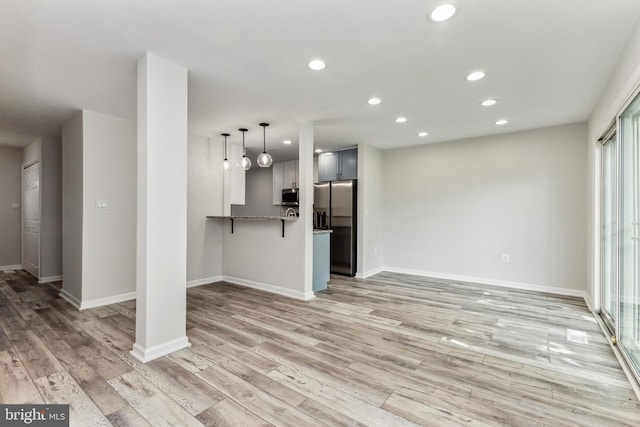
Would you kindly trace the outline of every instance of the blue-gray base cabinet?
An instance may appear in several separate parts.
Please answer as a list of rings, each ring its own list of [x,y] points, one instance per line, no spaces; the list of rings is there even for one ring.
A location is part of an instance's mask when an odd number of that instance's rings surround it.
[[[330,278],[330,236],[331,230],[314,230],[313,241],[313,292],[318,292],[327,288],[327,284]]]

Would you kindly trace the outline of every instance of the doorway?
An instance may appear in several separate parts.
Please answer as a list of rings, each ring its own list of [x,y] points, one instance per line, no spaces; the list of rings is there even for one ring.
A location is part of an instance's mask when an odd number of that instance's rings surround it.
[[[24,270],[31,274],[34,278],[39,279],[40,261],[40,228],[41,214],[40,191],[40,163],[37,162],[29,165],[23,166],[22,180],[22,265]]]

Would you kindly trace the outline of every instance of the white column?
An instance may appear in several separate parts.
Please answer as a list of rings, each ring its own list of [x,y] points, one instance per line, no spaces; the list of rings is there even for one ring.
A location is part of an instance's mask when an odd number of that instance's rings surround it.
[[[313,213],[314,193],[313,170],[314,136],[314,126],[312,122],[305,122],[300,124],[299,131],[299,159],[300,217],[305,225],[304,234],[304,295],[313,295]]]
[[[189,346],[186,334],[186,278],[187,176],[187,69],[148,53],[138,61],[137,154],[137,273],[136,340],[131,354],[143,363]]]

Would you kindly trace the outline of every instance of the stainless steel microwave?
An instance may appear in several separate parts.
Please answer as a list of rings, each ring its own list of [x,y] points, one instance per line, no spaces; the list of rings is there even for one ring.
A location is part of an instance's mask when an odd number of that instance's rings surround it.
[[[292,188],[288,189],[283,189],[282,194],[281,205],[286,206],[299,206],[299,190],[296,188]]]

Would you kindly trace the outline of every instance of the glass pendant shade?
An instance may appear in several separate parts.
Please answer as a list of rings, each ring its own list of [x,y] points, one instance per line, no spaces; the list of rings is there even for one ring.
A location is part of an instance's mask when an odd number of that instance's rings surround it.
[[[263,153],[260,154],[257,159],[257,162],[260,167],[270,167],[273,162],[272,157],[266,151],[266,127],[270,125],[267,123],[259,123],[263,128]]]
[[[227,137],[230,136],[228,133],[224,133],[220,134],[224,137],[224,157],[223,168],[226,172],[232,169],[232,163],[228,160],[227,155]]]
[[[247,169],[248,171],[251,167],[251,161],[246,155],[242,155],[244,156],[239,160],[238,165],[241,168],[246,171]]]
[[[271,155],[265,152],[263,152],[258,156],[257,161],[258,165],[261,167],[269,167],[272,165],[273,161]]]
[[[238,161],[238,166],[244,170],[246,171],[250,169],[251,167],[251,160],[247,157],[246,156],[245,137],[245,133],[248,129],[244,128],[240,128],[239,131],[242,132],[243,150],[243,154],[242,158]]]

